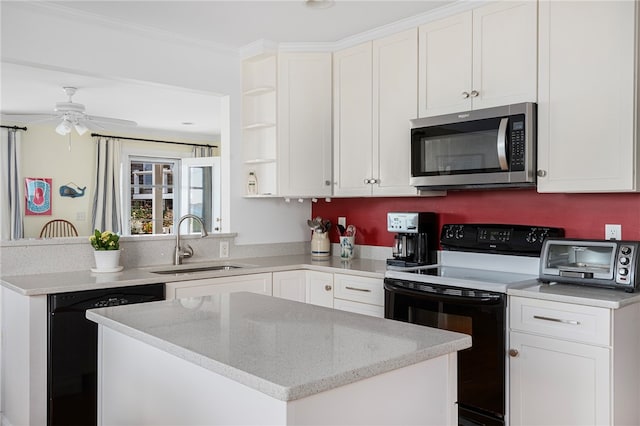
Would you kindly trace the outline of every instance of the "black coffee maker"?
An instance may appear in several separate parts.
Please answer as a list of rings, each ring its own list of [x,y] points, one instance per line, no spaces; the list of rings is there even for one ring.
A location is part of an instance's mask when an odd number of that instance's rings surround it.
[[[387,228],[389,232],[395,233],[393,249],[393,258],[387,260],[388,265],[396,267],[410,267],[437,263],[438,236],[438,230],[437,217],[436,213],[428,212],[389,212],[387,215]]]

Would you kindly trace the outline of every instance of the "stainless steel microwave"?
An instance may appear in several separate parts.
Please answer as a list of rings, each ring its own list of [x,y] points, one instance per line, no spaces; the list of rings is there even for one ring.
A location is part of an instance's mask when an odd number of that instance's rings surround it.
[[[411,184],[421,189],[455,189],[536,186],[536,104],[532,103],[517,104],[411,120]]]

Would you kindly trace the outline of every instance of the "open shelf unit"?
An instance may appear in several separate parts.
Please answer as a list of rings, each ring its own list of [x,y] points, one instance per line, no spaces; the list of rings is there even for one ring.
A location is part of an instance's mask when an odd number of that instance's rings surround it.
[[[258,192],[257,197],[274,196],[278,195],[277,174],[277,89],[277,55],[273,53],[265,53],[242,61],[242,86],[243,92],[242,103],[243,117],[242,126],[243,155],[245,172],[243,176],[248,177],[249,172],[254,172],[258,183]]]

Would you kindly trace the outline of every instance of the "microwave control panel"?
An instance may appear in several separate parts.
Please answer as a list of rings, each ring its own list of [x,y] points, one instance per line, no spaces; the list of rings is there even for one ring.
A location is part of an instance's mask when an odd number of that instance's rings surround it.
[[[510,158],[510,171],[525,171],[525,158],[526,154],[525,149],[525,120],[524,115],[519,115],[511,118],[510,133],[510,145],[511,149]]]

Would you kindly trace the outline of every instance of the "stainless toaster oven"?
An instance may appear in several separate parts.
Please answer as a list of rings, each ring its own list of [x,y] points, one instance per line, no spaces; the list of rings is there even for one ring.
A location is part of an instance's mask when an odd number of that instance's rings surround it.
[[[638,280],[640,241],[600,240],[560,239],[549,238],[542,244],[539,279],[543,282],[554,282],[623,289],[629,292],[635,291]]]

